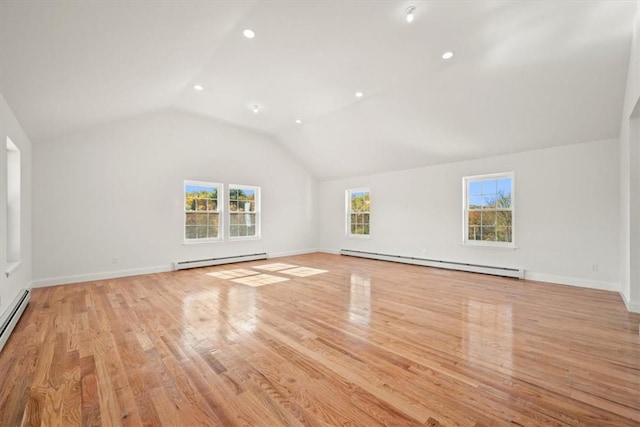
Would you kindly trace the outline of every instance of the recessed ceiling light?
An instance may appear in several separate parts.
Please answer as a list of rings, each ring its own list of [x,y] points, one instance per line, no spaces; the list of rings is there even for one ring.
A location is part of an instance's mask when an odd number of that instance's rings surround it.
[[[444,59],[449,59],[453,57],[453,53],[449,51],[444,53],[443,52],[442,57]]]
[[[414,18],[414,16],[415,6],[409,6],[405,11],[405,18],[408,23],[409,23],[413,22]]]
[[[194,86],[193,84],[193,89],[197,91],[201,91],[205,88],[202,85],[196,84]]]
[[[363,97],[364,94],[362,94],[364,93],[359,91],[354,94],[355,96],[355,97],[359,98]]]
[[[251,39],[255,37],[255,33],[253,30],[249,29],[245,29],[243,32],[243,34],[246,38]]]
[[[302,123],[302,120],[301,119],[297,119],[296,118],[295,123],[300,124]]]
[[[254,103],[251,107],[252,110],[254,114],[257,114],[259,111],[259,107],[260,109],[259,105],[255,104]]]

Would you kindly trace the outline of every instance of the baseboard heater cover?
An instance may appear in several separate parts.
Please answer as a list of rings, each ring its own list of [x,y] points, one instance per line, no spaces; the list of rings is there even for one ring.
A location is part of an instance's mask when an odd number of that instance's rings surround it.
[[[456,262],[428,259],[396,255],[383,254],[379,253],[351,250],[345,249],[341,249],[339,254],[350,256],[380,260],[425,266],[439,268],[463,271],[515,278],[524,279],[524,269],[499,267],[475,264]]]
[[[194,260],[174,262],[173,265],[173,269],[176,270],[188,269],[202,267],[225,264],[249,261],[263,260],[268,258],[266,253],[259,253],[255,254],[251,254],[212,258],[208,259]]]
[[[6,318],[0,326],[0,351],[2,350],[10,335],[25,309],[30,299],[31,294],[30,290],[25,289],[19,294],[7,310],[8,314]]]

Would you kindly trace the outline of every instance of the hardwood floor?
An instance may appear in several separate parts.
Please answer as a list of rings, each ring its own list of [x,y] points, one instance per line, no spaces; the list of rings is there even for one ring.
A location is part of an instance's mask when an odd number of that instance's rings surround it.
[[[287,258],[38,289],[0,357],[0,426],[143,425],[190,426],[198,425],[429,426],[557,425],[640,426],[640,315],[628,313],[616,293],[323,254],[312,254]],[[243,269],[290,280],[260,286],[248,285],[204,273]],[[286,271],[263,271],[253,267],[276,262],[328,271],[305,277],[290,276]]]

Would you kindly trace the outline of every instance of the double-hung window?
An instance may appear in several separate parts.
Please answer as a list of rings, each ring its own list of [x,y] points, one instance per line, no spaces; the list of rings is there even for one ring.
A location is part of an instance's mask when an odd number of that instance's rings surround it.
[[[252,186],[229,185],[229,200],[228,204],[229,210],[229,225],[230,223],[229,237],[231,240],[244,239],[256,239],[260,238],[260,187]]]
[[[495,246],[514,247],[514,173],[501,173],[488,175],[463,177],[464,209],[463,240],[465,244]]]
[[[371,213],[370,206],[371,197],[369,188],[363,188],[359,189],[346,190],[346,233],[348,237],[370,237],[370,217]]]
[[[184,181],[184,204],[185,222],[184,236],[185,242],[195,242],[214,241],[222,239],[222,219],[220,208],[223,202],[223,184],[195,181]]]

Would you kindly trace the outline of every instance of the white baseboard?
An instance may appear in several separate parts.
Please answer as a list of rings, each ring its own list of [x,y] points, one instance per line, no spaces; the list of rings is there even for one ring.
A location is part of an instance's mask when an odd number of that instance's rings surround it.
[[[318,249],[317,252],[332,254],[338,255],[340,254],[340,250],[338,249]]]
[[[539,281],[543,282],[560,284],[594,289],[618,292],[620,291],[620,286],[618,283],[597,281],[572,277],[560,276],[546,274],[533,272],[527,270],[525,273],[525,280]]]
[[[163,266],[147,267],[130,269],[96,273],[92,273],[79,275],[63,276],[50,278],[38,279],[31,282],[31,286],[35,288],[75,283],[110,279],[131,276],[172,271],[173,269],[171,263]]]
[[[627,311],[636,313],[640,313],[640,301],[633,301],[627,300],[627,299],[625,295],[621,290],[620,294],[623,301],[627,309]]]
[[[291,256],[308,254],[313,253],[315,253],[320,252],[316,249],[305,249],[303,250],[287,251],[281,252],[269,253],[267,254],[268,258],[275,258]]]

